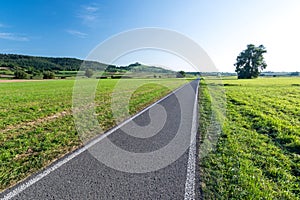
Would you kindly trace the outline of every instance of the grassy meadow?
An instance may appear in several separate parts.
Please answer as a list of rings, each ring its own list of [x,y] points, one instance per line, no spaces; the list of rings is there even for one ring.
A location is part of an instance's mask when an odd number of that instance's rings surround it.
[[[227,78],[223,80],[226,97],[226,117],[214,151],[212,151],[205,157],[200,159],[201,188],[204,199],[300,199],[300,90],[300,78],[262,78],[250,80],[239,80],[232,78]],[[47,81],[0,83],[0,187],[1,191],[11,186],[83,144],[76,130],[72,113],[72,96],[74,80],[51,80]],[[129,114],[132,115],[186,82],[180,79],[126,79],[119,92],[132,93],[129,104]],[[105,79],[100,81],[97,87],[95,97],[96,115],[102,130],[107,130],[129,116],[123,115],[117,120],[110,106],[118,79]],[[200,144],[207,133],[208,134],[213,113],[209,89],[215,87],[203,79],[199,88],[199,111],[200,119],[199,130],[201,134]],[[117,100],[122,101],[122,93]],[[136,90],[137,84],[142,86]]]
[[[222,128],[222,132],[217,142],[216,149],[200,160],[201,178],[201,188],[204,199],[300,199],[300,78],[293,78],[261,78],[250,80],[227,79],[223,80],[226,97],[226,117]],[[199,93],[200,105],[200,126],[201,138],[205,137],[212,113],[211,107],[212,103],[208,91],[208,83],[202,80]]]
[[[49,80],[51,81],[18,82],[0,83],[0,170],[0,189],[1,191],[21,180],[52,162],[67,153],[81,146],[82,142],[75,128],[72,112],[72,93],[74,84],[74,80]],[[129,104],[129,108],[130,114],[134,114],[186,82],[184,79],[129,79],[122,80],[127,92],[132,93]],[[115,79],[108,79],[99,81],[95,97],[96,115],[102,130],[107,130],[117,124],[110,106],[114,88],[119,80]],[[143,85],[136,90],[136,85]],[[123,116],[124,119],[129,116]],[[88,81],[87,79],[82,81]]]

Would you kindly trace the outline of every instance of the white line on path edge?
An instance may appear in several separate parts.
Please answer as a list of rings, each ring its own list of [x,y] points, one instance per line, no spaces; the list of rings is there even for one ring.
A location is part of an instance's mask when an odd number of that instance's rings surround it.
[[[189,153],[187,169],[187,174],[185,186],[185,191],[184,200],[194,200],[195,198],[195,175],[196,155],[196,143],[197,127],[198,115],[197,111],[198,111],[197,107],[198,101],[198,92],[199,82],[196,89],[195,103],[194,101],[193,115],[191,131],[191,140],[189,149]]]
[[[144,109],[140,112],[113,128],[104,134],[88,143],[84,146],[75,151],[69,155],[62,159],[52,166],[42,171],[37,175],[21,184],[17,187],[5,195],[1,200],[8,200],[14,197],[23,191],[43,178],[52,172],[79,155],[90,148],[94,145],[99,142],[103,139],[108,136],[115,131],[123,126],[127,123],[145,112],[157,104],[161,102],[187,85],[191,83],[190,82],[178,88],[166,96],[149,106]]]

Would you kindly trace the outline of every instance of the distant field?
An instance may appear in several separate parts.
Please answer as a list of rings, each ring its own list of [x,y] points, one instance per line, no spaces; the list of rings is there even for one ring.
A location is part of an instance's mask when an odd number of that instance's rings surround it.
[[[74,80],[52,80],[48,81],[24,82],[18,82],[0,83],[0,164],[0,189],[2,190],[23,179],[34,172],[70,151],[82,145],[82,143],[75,129],[74,123],[71,111],[72,103],[72,95]],[[143,86],[136,90],[131,97],[129,106],[131,115],[150,104],[186,82],[185,80],[179,79],[127,79],[125,84],[126,88],[126,92],[132,92],[136,84],[143,84]],[[118,80],[111,79],[101,80],[96,93],[95,101],[97,116],[100,125],[105,131],[116,124],[110,107],[111,99],[111,95]],[[85,79],[81,81],[89,81]]]
[[[203,195],[205,199],[300,199],[300,78],[260,78],[252,80],[224,80],[227,102],[226,120],[222,132],[218,141],[216,150],[212,152],[200,162]],[[211,115],[211,101],[208,94],[207,86],[203,80],[200,89],[200,130],[203,138],[207,128],[207,123]]]

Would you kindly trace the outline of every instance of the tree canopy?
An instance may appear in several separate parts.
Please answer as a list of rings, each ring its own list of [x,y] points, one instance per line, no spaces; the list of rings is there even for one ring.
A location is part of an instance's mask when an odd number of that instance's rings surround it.
[[[55,74],[51,71],[44,71],[43,74],[43,79],[54,79],[55,78]]]
[[[89,78],[91,78],[93,75],[94,74],[92,70],[90,69],[86,69],[85,72],[85,76]]]
[[[26,72],[21,69],[17,69],[14,73],[15,78],[18,79],[27,79],[28,75]]]
[[[184,78],[186,74],[184,71],[180,71],[176,73],[176,78]]]
[[[245,50],[240,53],[236,60],[237,61],[234,65],[236,66],[236,71],[239,79],[244,79],[257,78],[261,71],[267,67],[267,65],[264,59],[263,54],[267,52],[264,46],[262,45],[261,45],[257,47],[253,44],[249,44]]]
[[[105,69],[107,65],[105,64],[94,61],[86,61],[75,58],[69,58],[61,57],[57,58],[53,57],[44,57],[32,56],[12,54],[0,54],[0,67],[7,67],[15,69],[18,68],[22,68],[25,72],[34,70],[37,71],[78,71],[81,67],[83,68],[87,68],[95,70],[103,70]]]

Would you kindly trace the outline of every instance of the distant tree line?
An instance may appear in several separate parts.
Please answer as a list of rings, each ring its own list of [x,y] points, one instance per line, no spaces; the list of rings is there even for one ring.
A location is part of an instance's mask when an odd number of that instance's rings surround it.
[[[182,71],[178,71],[176,74],[176,78],[184,78],[186,76],[186,72]]]
[[[14,72],[14,78],[17,79],[28,79],[32,78],[47,79],[54,79],[55,77],[55,73],[51,71],[43,71],[31,70],[25,71],[21,68],[17,67]]]
[[[105,70],[105,72],[114,73],[118,72],[123,73],[128,71],[133,72],[143,72],[160,73],[174,73],[173,71],[158,67],[150,66],[143,65],[137,62],[135,63],[127,65],[129,66],[124,66],[108,65]]]
[[[88,68],[96,70],[104,70],[107,66],[107,65],[99,62],[93,61],[86,61],[79,59],[75,58],[53,57],[45,57],[29,56],[25,55],[9,54],[0,54],[0,66],[9,67],[17,67],[15,66],[21,67],[27,69],[31,67],[32,67],[38,70],[65,71],[77,71],[81,68]]]
[[[50,79],[55,78],[55,74],[61,71],[78,71],[79,69],[104,70],[108,65],[94,61],[84,61],[79,59],[73,58],[64,58],[44,57],[32,56],[12,54],[0,54],[0,67],[9,69],[14,72],[14,76],[18,79],[39,78]]]
[[[109,65],[102,63],[94,61],[86,61],[74,58],[65,58],[43,57],[23,55],[11,54],[0,54],[0,68],[7,69],[13,73],[15,78],[20,79],[48,79],[55,78],[55,74],[60,74],[61,78],[61,71],[69,72],[81,70],[85,71],[84,75],[89,78],[92,77],[95,71],[103,71],[112,75],[115,73],[126,73],[127,71],[134,72],[166,73],[174,73],[173,71],[165,69],[159,67],[149,66],[143,65],[137,62],[127,66],[123,66]]]

